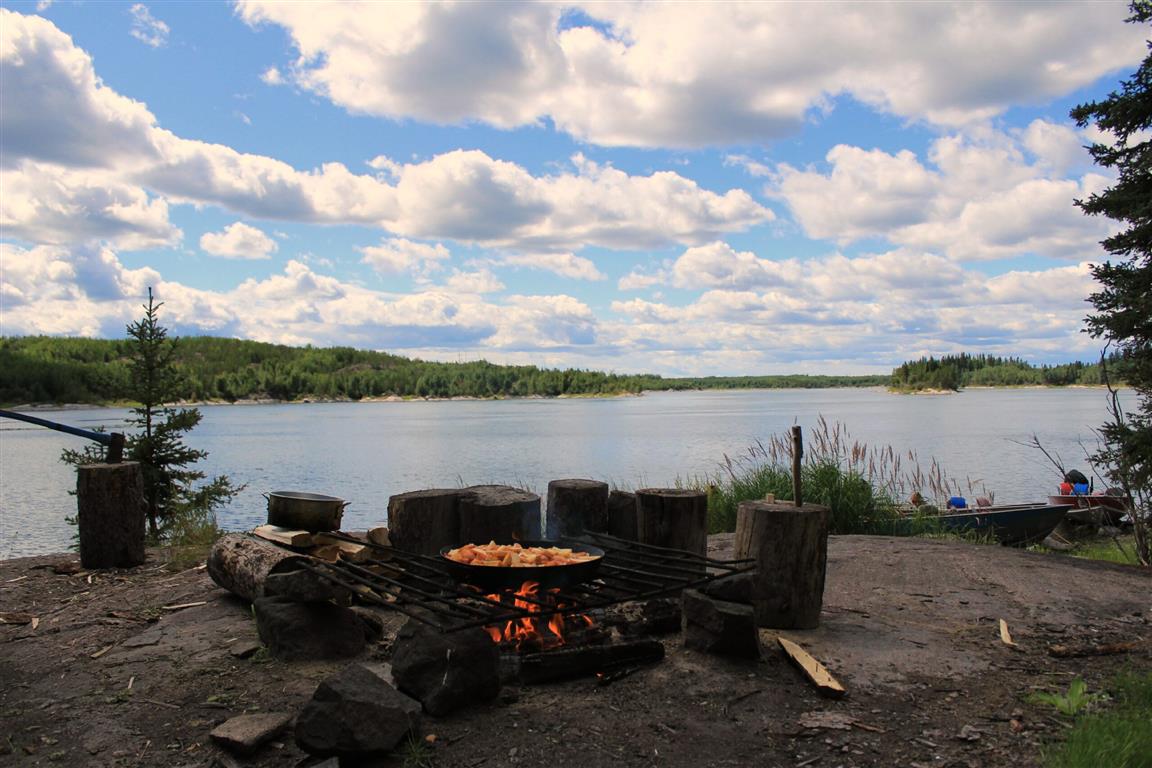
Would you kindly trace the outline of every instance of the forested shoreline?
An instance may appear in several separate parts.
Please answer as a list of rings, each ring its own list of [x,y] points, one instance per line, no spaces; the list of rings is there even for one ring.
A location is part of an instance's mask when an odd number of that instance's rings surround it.
[[[957,391],[965,387],[994,386],[1096,386],[1104,383],[1102,366],[1098,363],[1074,362],[1051,366],[1045,365],[1035,366],[1019,358],[961,354],[944,356],[939,359],[928,357],[904,363],[893,371],[890,388],[897,391],[921,391],[928,390]],[[1109,374],[1114,384],[1120,382],[1120,360],[1109,360]]]
[[[888,376],[816,376],[798,375],[683,378],[666,378],[656,375],[623,375],[583,370],[497,365],[482,360],[466,362],[433,362],[347,347],[295,347],[242,340],[203,336],[179,338],[175,362],[182,378],[181,399],[194,402],[230,402],[267,399],[283,401],[399,398],[608,396],[662,390],[768,388],[816,388],[882,386],[888,383]],[[32,336],[0,338],[0,404],[106,404],[127,401],[128,367],[128,340],[113,340]]]

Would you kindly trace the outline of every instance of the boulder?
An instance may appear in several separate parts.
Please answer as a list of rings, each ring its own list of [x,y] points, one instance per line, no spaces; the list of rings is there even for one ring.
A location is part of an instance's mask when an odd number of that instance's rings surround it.
[[[742,604],[751,604],[752,600],[754,577],[755,573],[750,571],[722,577],[701,586],[698,590],[708,596],[717,600]]]
[[[390,752],[409,734],[418,731],[421,717],[421,704],[398,691],[369,666],[354,664],[322,682],[296,719],[295,740],[299,748],[313,755],[352,758]]]
[[[259,637],[274,657],[284,660],[316,660],[349,658],[361,655],[367,646],[365,623],[349,608],[323,602],[302,603],[281,597],[265,597],[256,599],[253,604]]]
[[[441,633],[415,621],[409,621],[399,632],[393,645],[392,670],[397,686],[403,691],[420,700],[426,712],[435,716],[441,716],[472,703],[490,700],[497,696],[501,686],[499,649],[486,632],[480,629]]]

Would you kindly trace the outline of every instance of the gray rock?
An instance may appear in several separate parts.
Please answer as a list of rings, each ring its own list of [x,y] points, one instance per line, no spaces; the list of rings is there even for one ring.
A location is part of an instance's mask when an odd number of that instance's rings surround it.
[[[725,576],[703,585],[698,590],[704,594],[715,599],[730,602],[744,604],[751,604],[753,591],[754,572],[747,572],[729,576]]]
[[[399,692],[366,665],[353,664],[321,683],[296,720],[295,742],[303,750],[314,755],[347,758],[385,753],[396,747],[405,736],[419,728],[421,716],[421,704]]]
[[[226,721],[210,732],[211,739],[220,746],[237,754],[246,756],[254,754],[265,744],[290,725],[292,721],[292,715],[284,713],[262,713],[237,716]]]
[[[490,700],[498,695],[501,685],[499,648],[483,630],[479,629],[443,634],[415,621],[410,621],[399,631],[393,646],[392,671],[398,687],[421,701],[426,712],[435,716],[441,716],[472,703]]]
[[[752,606],[713,599],[696,590],[684,590],[682,594],[684,646],[688,648],[704,652],[753,659],[760,658],[759,634],[757,629]]]
[[[259,636],[274,657],[285,660],[314,660],[348,658],[357,656],[364,652],[366,645],[365,625],[357,615],[348,608],[328,603],[300,603],[281,597],[258,598],[253,604]]]
[[[285,597],[300,602],[321,602],[330,600],[342,604],[351,603],[352,593],[347,588],[326,581],[311,571],[301,569],[282,573],[270,573],[264,580],[264,596],[270,597],[275,596]]]

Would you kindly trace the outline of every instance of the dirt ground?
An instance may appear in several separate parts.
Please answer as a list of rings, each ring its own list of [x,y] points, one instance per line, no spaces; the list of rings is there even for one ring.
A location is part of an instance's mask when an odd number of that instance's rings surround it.
[[[1066,726],[1050,708],[1029,702],[1035,691],[1062,691],[1079,676],[1095,691],[1121,669],[1152,670],[1152,575],[1141,569],[972,544],[873,537],[831,538],[822,627],[786,633],[824,663],[850,692],[843,700],[823,700],[778,651],[774,631],[761,631],[765,657],[759,662],[733,661],[683,650],[679,635],[666,636],[667,659],[601,688],[590,679],[543,686],[505,688],[498,700],[439,719],[425,718],[422,733],[436,736],[423,764],[465,768],[504,766],[836,766],[1036,766],[1041,743],[1056,739]],[[250,607],[215,586],[203,568],[171,574],[158,559],[130,571],[57,574],[48,566],[76,559],[62,555],[0,561],[0,614],[26,613],[38,622],[0,624],[0,766],[311,766],[319,761],[299,751],[288,734],[248,760],[235,760],[210,743],[208,731],[231,716],[254,712],[298,712],[320,681],[349,662],[283,663],[258,654],[243,660],[233,654],[258,641]],[[1142,650],[1122,655],[1056,659],[1049,646],[1144,641]],[[1005,619],[1017,647],[1000,642],[999,619]],[[386,661],[389,643],[383,642],[367,658]],[[720,554],[731,546],[730,536],[711,541]],[[378,764],[402,766],[404,754]]]

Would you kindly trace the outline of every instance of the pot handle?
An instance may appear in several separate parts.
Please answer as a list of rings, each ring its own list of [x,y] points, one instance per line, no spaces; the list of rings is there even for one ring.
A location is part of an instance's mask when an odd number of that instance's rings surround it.
[[[262,494],[261,494],[265,499],[270,501],[270,498],[268,493],[266,492],[262,492]]]
[[[343,501],[340,506],[342,512],[351,502],[347,501]]]

